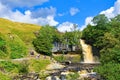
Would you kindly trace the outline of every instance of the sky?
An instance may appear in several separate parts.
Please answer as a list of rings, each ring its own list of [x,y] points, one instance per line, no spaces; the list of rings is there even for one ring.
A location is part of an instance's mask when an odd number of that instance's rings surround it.
[[[101,14],[105,14],[108,18],[112,18],[119,14],[120,14],[120,0],[0,0],[0,16],[1,18],[5,18],[13,21],[26,23],[30,23],[44,26],[45,25],[49,24],[51,26],[55,26],[57,27],[59,31],[63,32],[67,31],[71,31],[72,27],[73,29],[73,24],[77,24],[78,25],[78,29],[83,30],[86,26],[88,24],[92,24],[91,20],[97,15]]]

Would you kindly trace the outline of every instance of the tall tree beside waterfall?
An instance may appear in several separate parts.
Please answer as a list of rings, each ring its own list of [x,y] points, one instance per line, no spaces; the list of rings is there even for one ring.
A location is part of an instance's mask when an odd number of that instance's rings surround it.
[[[99,54],[100,52],[101,58],[100,56],[101,65],[96,68],[95,67],[95,71],[99,73],[104,79],[105,77],[105,80],[119,80],[120,78],[119,74],[120,70],[120,56],[119,58],[120,54],[120,44],[119,46],[120,42],[120,15],[116,16],[117,17],[110,19],[112,20],[107,21],[106,17],[102,17],[105,15],[99,15],[95,17],[94,16],[93,21],[95,25],[94,26],[90,25],[89,25],[83,30],[82,34],[82,38],[84,38],[88,43],[93,44],[91,45],[99,49]]]
[[[102,14],[100,15],[99,15],[93,18],[93,20],[92,20],[95,25],[89,25],[91,24],[87,25],[87,26],[82,32],[82,38],[86,40],[87,42],[88,43],[92,45],[93,46],[97,47],[98,49],[102,49],[103,48],[102,44],[103,46],[102,41],[102,39],[104,35],[104,33],[109,31],[110,27],[109,29],[109,22],[106,16]]]

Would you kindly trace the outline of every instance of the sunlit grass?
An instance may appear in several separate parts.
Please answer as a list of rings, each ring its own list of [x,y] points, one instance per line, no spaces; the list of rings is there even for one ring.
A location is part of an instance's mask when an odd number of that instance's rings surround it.
[[[1,18],[0,19],[0,33],[3,38],[6,42],[7,54],[6,52],[7,56],[4,57],[3,55],[3,58],[18,58],[25,57],[25,56],[28,52],[28,48],[29,50],[32,46],[32,41],[35,37],[34,32],[39,30],[40,28],[40,26],[31,24],[27,24],[23,23],[13,22],[9,20]],[[5,52],[0,51],[0,54],[2,54]]]

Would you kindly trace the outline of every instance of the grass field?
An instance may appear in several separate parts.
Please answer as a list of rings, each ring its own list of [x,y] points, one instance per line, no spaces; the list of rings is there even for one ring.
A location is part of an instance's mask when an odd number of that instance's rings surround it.
[[[37,25],[29,24],[14,22],[10,21],[6,19],[0,18],[0,58],[13,58],[13,59],[17,58],[21,58],[27,55],[28,51],[29,51],[29,49],[33,48],[32,45],[32,41],[35,37],[34,32],[38,31],[41,27]]]

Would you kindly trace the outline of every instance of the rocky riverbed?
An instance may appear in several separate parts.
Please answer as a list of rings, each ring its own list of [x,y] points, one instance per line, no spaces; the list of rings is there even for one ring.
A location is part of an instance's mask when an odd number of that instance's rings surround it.
[[[71,66],[72,63],[66,65],[62,65],[59,63],[51,63],[53,64],[49,65],[47,69],[51,70],[50,71],[49,74],[50,74],[47,78],[46,76],[46,80],[84,80],[86,78],[88,80],[99,80],[100,79],[99,75],[95,72],[94,73],[92,69],[93,69],[93,65],[92,67],[91,69],[91,66],[92,64],[90,64],[90,68],[90,69],[87,70],[86,68],[82,68],[81,66],[83,66],[83,67],[87,65],[88,66],[89,64],[82,65],[80,66],[80,64],[76,65],[78,66],[72,65]],[[95,66],[97,65],[93,64]],[[89,67],[86,67],[88,68],[89,68]]]

